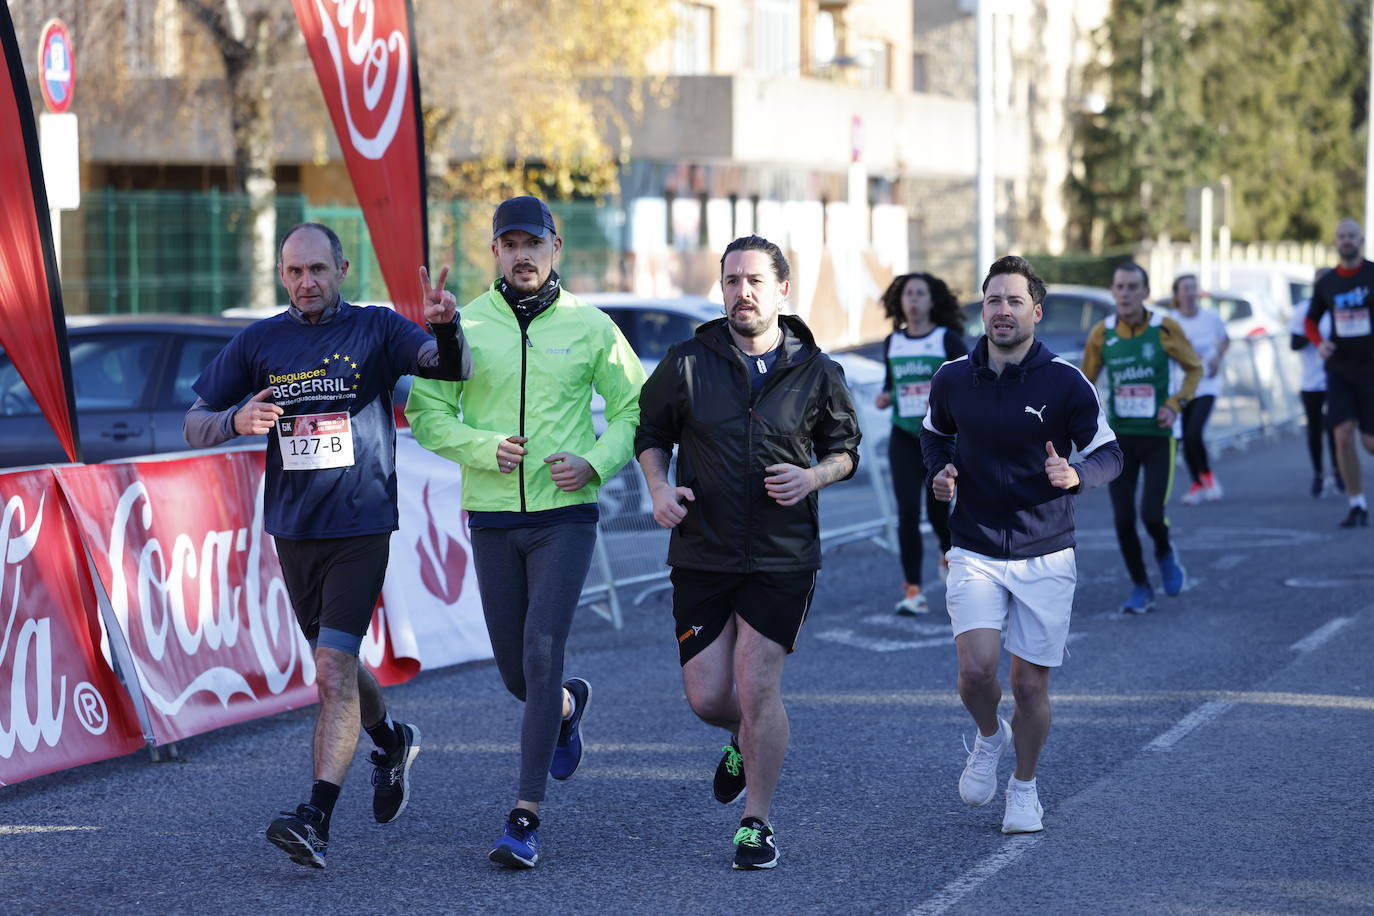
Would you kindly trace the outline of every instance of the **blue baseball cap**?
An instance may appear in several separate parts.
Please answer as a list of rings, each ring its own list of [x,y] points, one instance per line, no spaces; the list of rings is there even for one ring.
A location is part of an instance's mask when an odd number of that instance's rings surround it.
[[[542,200],[532,196],[520,196],[505,200],[497,207],[493,219],[493,238],[497,238],[508,231],[521,230],[537,237],[556,235],[556,228],[550,210]]]

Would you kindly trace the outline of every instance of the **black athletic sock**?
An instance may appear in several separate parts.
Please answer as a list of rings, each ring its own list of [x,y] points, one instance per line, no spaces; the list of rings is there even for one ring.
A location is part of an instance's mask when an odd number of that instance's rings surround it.
[[[378,748],[388,755],[392,754],[401,747],[402,741],[397,727],[388,713],[378,722],[364,728],[369,737]]]
[[[537,814],[526,809],[517,807],[511,811],[508,821],[514,823],[519,823],[522,819],[526,822],[522,825],[532,829],[537,829],[540,825],[540,820]]]
[[[312,786],[311,796],[309,804],[319,810],[324,816],[321,832],[327,835],[332,813],[341,791],[341,786],[322,780],[316,780]]]

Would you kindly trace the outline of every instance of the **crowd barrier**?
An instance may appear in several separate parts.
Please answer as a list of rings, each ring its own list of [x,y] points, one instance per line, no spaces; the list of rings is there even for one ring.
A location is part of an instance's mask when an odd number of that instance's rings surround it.
[[[618,628],[622,620],[622,607],[640,605],[667,587],[668,568],[663,564],[669,535],[652,520],[650,503],[637,467],[632,462],[603,491],[598,557],[582,598]],[[1296,388],[1300,374],[1299,355],[1291,350],[1289,334],[1234,339],[1222,365],[1223,393],[1219,396],[1205,434],[1210,449],[1244,448],[1254,441],[1272,436],[1304,416]],[[882,386],[871,384],[851,386],[863,431],[860,466],[854,477],[820,493],[821,538],[823,551],[865,539],[896,553],[896,505],[892,491],[887,442],[891,427],[888,412],[873,406]],[[1081,353],[1060,354],[1078,364]],[[1105,397],[1105,371],[1097,381]]]
[[[0,784],[7,784],[315,702],[313,659],[293,617],[272,540],[262,528],[263,452],[232,449],[123,463],[41,468],[0,474],[0,683],[8,687],[8,702],[0,701]],[[492,656],[476,586],[456,467],[402,435],[398,441],[400,528],[393,537],[389,574],[361,655],[382,683],[400,683],[419,671]],[[600,539],[582,601],[619,628],[626,605],[637,605],[667,586],[667,531],[657,527],[637,465],[631,463],[602,489]],[[1235,340],[1225,363],[1225,385],[1208,432],[1213,448],[1240,447],[1292,424],[1302,415],[1294,384],[1299,368],[1285,335]],[[826,549],[864,539],[895,551],[895,512],[887,456],[888,417],[872,405],[878,388],[857,385],[854,393],[865,435],[855,476],[821,493],[822,547]]]
[[[0,703],[0,785],[149,746],[156,747],[213,729],[316,702],[314,660],[294,618],[272,540],[262,528],[263,451],[228,450],[160,460],[44,468],[0,474],[0,615],[0,682],[8,686],[8,703]],[[406,439],[399,442],[401,523],[393,539],[388,577],[360,656],[383,685],[406,681],[423,667],[438,667],[491,656],[459,501],[458,468]]]

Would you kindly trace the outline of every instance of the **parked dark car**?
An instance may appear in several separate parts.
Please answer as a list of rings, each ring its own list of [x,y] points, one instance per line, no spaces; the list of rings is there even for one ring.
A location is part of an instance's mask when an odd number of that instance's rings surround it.
[[[85,461],[94,462],[188,449],[182,430],[184,413],[196,397],[191,387],[211,358],[250,321],[246,319],[180,315],[126,315],[122,316],[69,316],[68,331],[79,430]],[[0,468],[66,462],[65,453],[8,355],[0,349]]]
[[[1081,355],[1091,328],[1099,321],[1115,312],[1115,304],[1108,290],[1100,287],[1058,284],[1049,284],[1043,308],[1043,319],[1036,327],[1035,337],[1055,353],[1076,362]],[[966,325],[965,334],[971,347],[984,332],[981,314],[982,300],[963,305]]]

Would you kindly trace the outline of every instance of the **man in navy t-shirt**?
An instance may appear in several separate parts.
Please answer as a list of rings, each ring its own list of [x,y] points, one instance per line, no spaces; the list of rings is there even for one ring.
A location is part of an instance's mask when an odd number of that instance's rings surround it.
[[[269,435],[266,455],[265,528],[274,537],[286,585],[302,631],[313,648],[321,704],[314,742],[314,781],[310,801],[272,822],[266,836],[299,864],[323,869],[331,815],[356,747],[360,720],[378,749],[373,755],[374,818],[382,824],[396,819],[407,804],[409,767],[420,750],[420,732],[413,724],[392,722],[374,676],[359,663],[358,654],[384,581],[391,534],[398,526],[392,389],[404,373],[455,381],[470,377],[471,357],[456,316],[456,299],[443,289],[446,267],[433,288],[421,266],[426,318],[434,335],[388,308],[352,306],[339,296],[349,266],[337,235],[326,226],[308,222],[288,230],[282,241],[278,270],[292,305],[283,313],[247,326],[211,361],[193,387],[199,396],[185,417],[185,437],[193,447],[214,446],[240,435]]]

